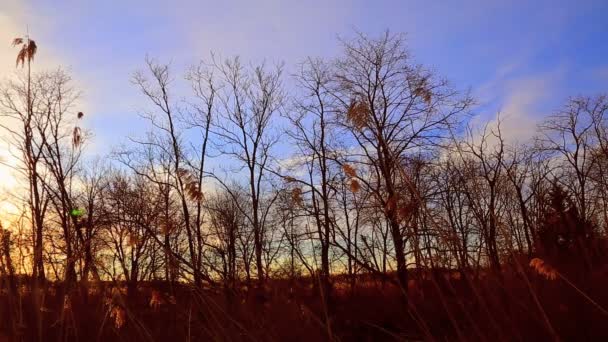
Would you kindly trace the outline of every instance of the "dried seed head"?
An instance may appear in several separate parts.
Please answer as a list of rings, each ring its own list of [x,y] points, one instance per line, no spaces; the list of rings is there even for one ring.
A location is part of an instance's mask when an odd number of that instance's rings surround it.
[[[112,309],[110,314],[110,318],[114,319],[114,324],[117,329],[119,329],[123,327],[126,322],[126,312],[122,307],[118,305],[114,305]]]
[[[75,127],[73,131],[73,144],[76,148],[77,147],[81,144],[82,140],[81,130],[79,127]]]
[[[538,258],[533,258],[530,262],[529,264],[538,274],[543,276],[549,280],[554,280],[558,278],[558,274],[557,270],[547,263],[545,263],[542,259]]]
[[[157,290],[152,290],[152,292],[149,304],[152,309],[153,307],[153,310],[157,311],[164,302],[159,291]]]
[[[67,295],[64,296],[64,300],[63,307],[64,311],[70,311],[71,309],[71,301],[69,296]]]

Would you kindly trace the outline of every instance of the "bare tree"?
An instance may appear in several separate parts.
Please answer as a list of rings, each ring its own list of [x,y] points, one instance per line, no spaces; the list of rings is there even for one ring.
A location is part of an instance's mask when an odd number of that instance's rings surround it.
[[[262,207],[266,166],[270,159],[271,149],[278,139],[271,135],[271,119],[280,109],[283,103],[284,94],[281,85],[281,66],[272,71],[261,65],[250,69],[243,66],[238,58],[234,58],[223,63],[213,65],[221,78],[222,87],[217,96],[222,106],[218,109],[217,118],[212,126],[212,131],[218,138],[217,147],[221,152],[234,158],[239,164],[239,168],[244,171],[248,180],[248,196],[251,207],[241,208],[253,230],[253,237],[258,286],[262,286],[266,277],[264,267],[263,259],[265,219],[271,206]]]
[[[65,280],[68,287],[76,281],[76,275],[75,266],[78,252],[76,248],[78,242],[76,233],[77,217],[73,212],[76,208],[74,194],[72,187],[75,174],[79,161],[86,135],[79,127],[74,125],[79,116],[74,109],[75,103],[79,94],[70,86],[71,78],[60,70],[46,75],[40,81],[41,94],[47,106],[42,112],[43,120],[37,126],[40,136],[46,134],[42,147],[42,155],[43,164],[49,175],[43,183],[49,194],[49,198],[62,230],[66,253]]]
[[[321,249],[321,266],[320,279],[324,295],[329,297],[331,292],[330,273],[330,246],[332,234],[332,228],[335,224],[331,204],[335,194],[331,186],[332,178],[330,153],[332,153],[331,139],[331,129],[332,111],[335,107],[335,99],[328,90],[332,74],[329,66],[320,60],[307,59],[301,66],[300,72],[296,77],[298,86],[305,95],[296,101],[294,111],[287,118],[291,124],[285,132],[292,140],[293,145],[298,149],[298,154],[291,158],[302,160],[302,163],[293,163],[292,167],[305,167],[307,171],[305,178],[299,179],[290,176],[286,176],[287,181],[294,182],[305,188],[303,192],[310,197],[305,206],[314,220]]]
[[[461,96],[449,87],[446,81],[438,79],[430,72],[412,63],[402,38],[387,33],[376,40],[359,34],[357,39],[344,43],[344,56],[336,61],[334,95],[341,103],[343,125],[351,134],[356,151],[347,156],[351,163],[361,164],[371,168],[370,173],[357,178],[366,191],[371,192],[388,221],[395,255],[399,283],[405,290],[408,279],[405,252],[405,239],[400,210],[397,204],[403,188],[407,188],[407,179],[403,179],[400,169],[407,154],[437,146],[446,138],[449,130],[457,124],[471,103],[469,96]]]
[[[224,191],[219,193],[213,198],[208,198],[207,210],[209,210],[210,222],[210,234],[211,236],[209,244],[213,249],[213,257],[219,258],[219,264],[212,259],[210,263],[211,267],[217,267],[217,272],[223,281],[224,287],[228,294],[232,295],[236,288],[238,278],[237,259],[238,255],[237,250],[238,236],[243,233],[244,223],[244,217],[238,207],[232,195]],[[237,196],[237,200],[241,200]]]
[[[171,168],[167,170],[170,178],[167,183],[174,191],[179,200],[186,234],[189,254],[195,285],[201,286],[203,280],[209,280],[198,267],[200,265],[199,256],[202,252],[201,248],[202,238],[200,227],[200,205],[196,207],[194,215],[189,200],[202,201],[201,183],[203,170],[198,170],[198,176],[188,168],[188,159],[178,127],[175,105],[171,99],[169,89],[171,78],[168,65],[162,65],[150,59],[146,60],[150,75],[150,79],[142,72],[135,73],[132,81],[139,87],[142,92],[151,102],[161,115],[157,115],[153,112],[144,115],[158,132],[159,136],[149,136],[152,141],[140,142],[144,146],[153,146],[155,150],[168,157],[171,162]],[[124,162],[135,170],[138,168],[126,154],[122,154]],[[139,174],[144,175],[140,165]],[[201,167],[205,159],[201,158]],[[148,165],[150,169],[156,165]]]
[[[28,183],[28,192],[27,201],[31,215],[34,244],[33,276],[43,281],[45,277],[45,273],[43,261],[43,227],[45,214],[48,202],[42,185],[41,160],[43,137],[39,136],[36,126],[41,124],[37,108],[42,105],[41,100],[38,96],[40,89],[34,88],[37,76],[32,74],[32,63],[37,51],[37,44],[27,36],[23,38],[15,38],[12,46],[21,46],[17,59],[16,65],[27,65],[27,72],[16,80],[4,85],[0,100],[0,104],[3,109],[0,115],[3,119],[0,125],[10,135],[11,143],[18,149],[19,154],[14,156],[21,161],[22,169],[18,171],[23,175]]]

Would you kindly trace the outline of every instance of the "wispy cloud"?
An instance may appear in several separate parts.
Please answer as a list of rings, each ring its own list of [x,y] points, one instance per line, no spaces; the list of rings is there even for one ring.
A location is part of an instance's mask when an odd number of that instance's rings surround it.
[[[517,77],[510,74],[516,70],[509,67],[512,71],[501,75],[486,85],[481,91],[493,94],[499,94],[491,97],[486,97],[481,107],[481,113],[476,116],[473,124],[478,127],[487,124],[494,128],[500,119],[501,131],[506,141],[513,143],[524,143],[535,135],[539,121],[554,110],[556,105],[551,101],[553,94],[557,93],[566,73],[565,67],[560,67],[552,71]]]
[[[546,74],[538,75],[512,81],[508,87],[506,100],[501,112],[501,127],[506,139],[514,141],[523,142],[534,136],[537,130],[537,125],[540,119],[548,113],[543,111],[541,104],[549,98],[556,80],[559,76],[552,74]]]

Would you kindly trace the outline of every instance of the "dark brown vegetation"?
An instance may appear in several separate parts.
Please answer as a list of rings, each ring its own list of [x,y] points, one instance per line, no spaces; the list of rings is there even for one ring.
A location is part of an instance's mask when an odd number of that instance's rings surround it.
[[[401,37],[387,34],[376,39],[364,36],[343,43],[343,54],[334,60],[305,59],[292,77],[283,75],[283,66],[246,65],[237,58],[201,62],[185,74],[191,93],[179,95],[169,66],[147,58],[146,68],[131,78],[150,105],[141,115],[150,131],[118,148],[106,159],[91,161],[83,157],[90,134],[80,125],[86,115],[78,110],[78,94],[65,71],[32,72],[36,44],[27,37],[14,42],[21,47],[16,63],[27,70],[0,87],[0,125],[18,160],[16,171],[22,184],[10,198],[22,211],[2,233],[0,260],[0,337],[15,341],[276,340],[607,340],[608,228],[608,97],[574,97],[539,125],[538,135],[521,144],[509,143],[498,118],[481,129],[471,128],[468,119],[475,108],[471,97],[452,88],[448,82],[412,61]]]

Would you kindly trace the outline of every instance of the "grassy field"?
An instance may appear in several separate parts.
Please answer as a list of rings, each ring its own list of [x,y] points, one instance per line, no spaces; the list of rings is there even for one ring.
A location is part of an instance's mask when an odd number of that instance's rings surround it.
[[[36,291],[29,286],[27,279],[19,279],[18,295],[11,298],[6,290],[2,293],[0,311],[3,318],[0,327],[9,340],[37,340],[39,330],[43,341],[295,341],[330,340],[342,341],[417,340],[532,341],[553,340],[580,341],[608,339],[608,330],[605,325],[608,316],[603,308],[608,301],[605,286],[608,282],[607,269],[596,270],[575,281],[563,275],[555,279],[539,273],[537,268],[526,266],[521,272],[507,270],[499,277],[487,272],[466,275],[458,271],[412,272],[407,299],[391,279],[382,280],[362,276],[353,284],[344,277],[334,276],[331,296],[322,295],[312,279],[273,280],[263,289],[218,290],[210,289],[198,290],[185,285],[160,282],[140,283],[135,291],[128,292],[126,285],[104,282],[76,287],[67,298],[60,283],[48,283],[39,292],[40,303],[34,303]]]

